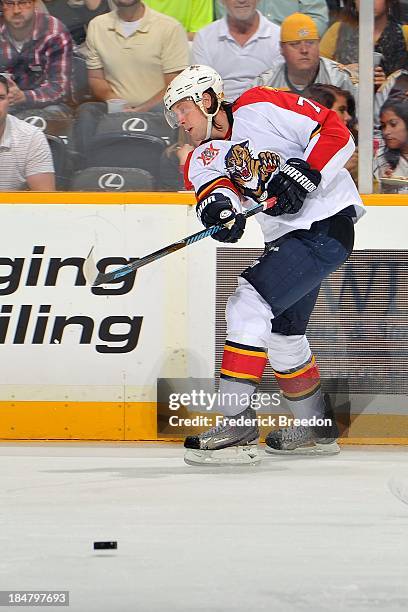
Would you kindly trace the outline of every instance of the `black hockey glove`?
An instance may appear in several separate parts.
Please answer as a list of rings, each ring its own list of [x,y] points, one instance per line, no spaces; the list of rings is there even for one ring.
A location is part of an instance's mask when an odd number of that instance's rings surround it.
[[[281,167],[278,174],[272,178],[267,187],[269,197],[277,196],[277,203],[271,208],[265,211],[265,214],[276,216],[284,214],[296,214],[302,207],[306,196],[314,191],[318,186],[321,180],[321,175],[319,171],[311,168],[308,162],[301,159],[291,158]]]
[[[220,230],[211,237],[218,241],[229,243],[235,243],[242,237],[245,228],[246,220],[243,214],[235,212],[231,201],[228,197],[216,193],[209,196],[197,204],[196,211],[199,219],[206,228],[210,227],[214,225],[227,223],[233,221],[231,227]]]

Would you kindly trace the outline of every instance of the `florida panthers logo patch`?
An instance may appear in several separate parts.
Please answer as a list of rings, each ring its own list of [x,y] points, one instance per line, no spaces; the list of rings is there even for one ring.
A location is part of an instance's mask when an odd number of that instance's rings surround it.
[[[215,148],[211,142],[209,145],[198,157],[202,161],[204,166],[207,166],[218,156],[220,149]]]
[[[266,190],[266,185],[279,168],[281,162],[280,157],[276,152],[266,151],[259,152],[258,157],[254,157],[249,148],[249,141],[245,141],[231,147],[225,158],[225,163],[226,169],[233,183],[243,195],[259,201],[263,200],[267,197]]]

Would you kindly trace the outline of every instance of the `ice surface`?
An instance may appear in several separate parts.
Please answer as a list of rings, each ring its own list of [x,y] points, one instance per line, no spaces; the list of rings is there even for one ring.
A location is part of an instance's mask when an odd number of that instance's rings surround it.
[[[251,611],[296,612],[400,611],[408,609],[408,506],[389,492],[389,481],[408,491],[408,449],[400,447],[345,447],[337,457],[290,458],[267,457],[261,465],[236,468],[195,468],[184,465],[180,445],[132,444],[5,444],[0,445],[0,590],[70,590],[70,608],[57,608],[85,612],[186,612]],[[93,551],[94,540],[118,540],[118,551]]]

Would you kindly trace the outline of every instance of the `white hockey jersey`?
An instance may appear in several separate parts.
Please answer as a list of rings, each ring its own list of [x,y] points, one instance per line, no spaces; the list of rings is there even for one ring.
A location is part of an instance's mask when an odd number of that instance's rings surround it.
[[[312,194],[308,195],[301,210],[295,214],[286,214],[274,217],[261,213],[256,216],[262,228],[266,243],[296,229],[309,229],[313,222],[329,217],[350,205],[354,205],[356,212],[356,221],[365,213],[364,206],[349,172],[343,167],[355,149],[351,134],[338,118],[335,112],[299,95],[262,86],[253,88],[241,95],[233,105],[233,124],[226,140],[212,140],[197,147],[190,156],[185,167],[186,189],[194,189],[198,202],[213,192],[221,192],[229,197],[238,211],[266,198],[268,181],[278,172],[281,165],[291,158],[300,158],[306,160],[312,168],[319,170],[322,176],[321,184]]]

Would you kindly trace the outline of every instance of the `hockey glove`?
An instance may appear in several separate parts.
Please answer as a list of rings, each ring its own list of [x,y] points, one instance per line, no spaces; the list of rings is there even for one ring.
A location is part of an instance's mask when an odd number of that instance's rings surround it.
[[[296,214],[302,207],[306,196],[316,190],[321,180],[321,175],[319,171],[311,168],[308,162],[301,159],[291,158],[281,167],[279,173],[269,181],[268,188],[268,197],[277,196],[277,203],[271,208],[265,211],[265,214],[276,216],[283,214]]]
[[[246,220],[243,214],[235,212],[231,200],[227,197],[216,193],[209,196],[197,204],[197,215],[202,224],[207,228],[217,224],[233,223],[230,227],[220,230],[211,237],[220,242],[235,243],[242,237],[245,228]]]

